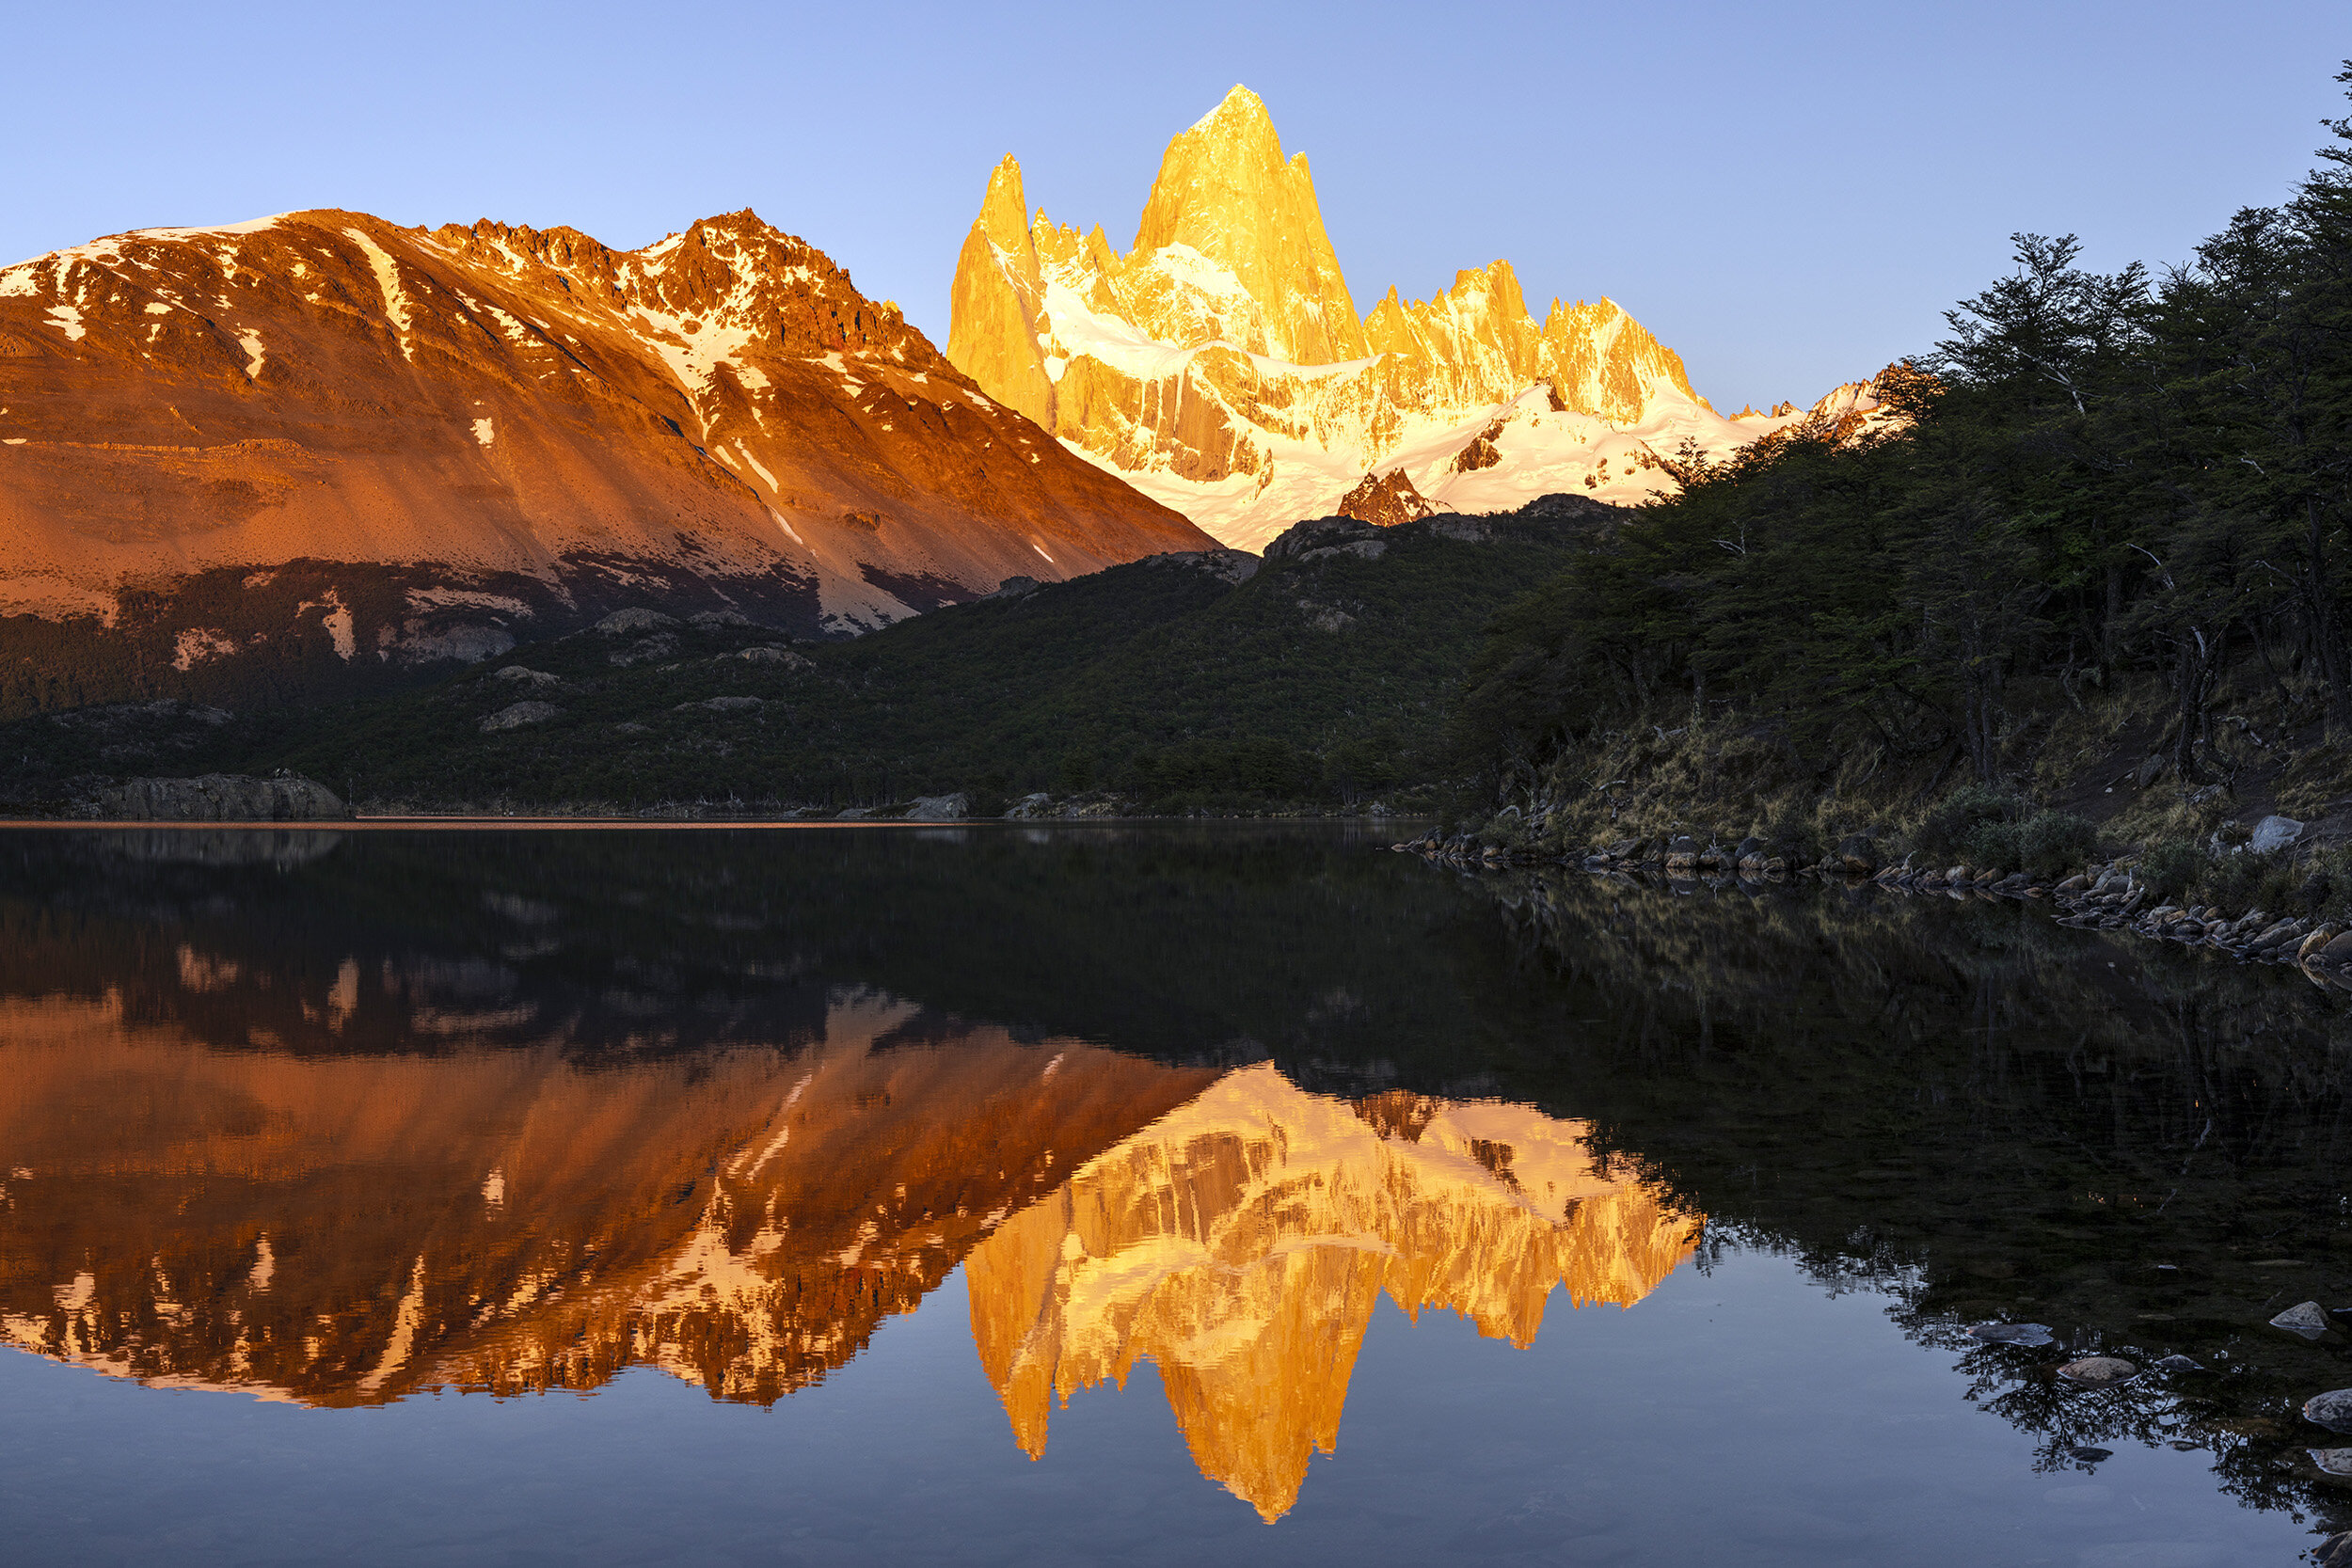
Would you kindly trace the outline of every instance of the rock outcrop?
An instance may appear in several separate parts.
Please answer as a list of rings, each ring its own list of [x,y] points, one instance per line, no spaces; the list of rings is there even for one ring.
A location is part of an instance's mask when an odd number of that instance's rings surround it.
[[[99,788],[80,801],[78,815],[98,820],[179,822],[263,822],[343,820],[353,816],[346,804],[329,790],[310,780],[291,775],[264,778],[238,775],[211,774],[191,778],[142,778]]]
[[[708,219],[638,251],[616,251],[580,232],[488,223],[410,230],[359,213],[311,210],[227,227],[120,234],[0,269],[0,628],[45,674],[8,677],[4,701],[18,710],[106,699],[106,673],[201,690],[263,665],[353,676],[426,660],[493,657],[533,633],[584,625],[623,603],[738,611],[802,634],[848,633],[983,593],[1015,571],[1053,579],[1210,541],[1178,515],[1070,451],[958,371],[889,303],[867,300],[823,253],[745,212]]]
[[[1028,212],[1019,165],[1008,155],[990,175],[980,212],[959,257],[947,357],[987,390],[1231,545],[1254,547],[1298,517],[1327,515],[1365,474],[1397,472],[1437,505],[1468,512],[1507,510],[1544,493],[1577,490],[1622,503],[1672,486],[1666,467],[1687,444],[1718,455],[1802,417],[1796,413],[1725,420],[1693,392],[1679,358],[1612,301],[1551,303],[1539,322],[1530,314],[1515,270],[1505,260],[1458,273],[1453,286],[1422,302],[1391,290],[1360,320],[1323,224],[1305,155],[1285,156],[1263,103],[1237,86],[1213,112],[1171,141],[1129,250],[1116,253],[1099,227],[1086,233]]]
[[[1438,510],[1417,490],[1405,471],[1399,468],[1383,475],[1368,475],[1343,498],[1335,509],[1337,515],[1386,527],[1432,516]]]

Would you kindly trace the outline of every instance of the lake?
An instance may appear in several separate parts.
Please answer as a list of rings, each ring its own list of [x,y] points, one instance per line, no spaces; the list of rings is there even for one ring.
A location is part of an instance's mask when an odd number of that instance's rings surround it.
[[[2352,1020],[2303,975],[2056,926],[2036,907],[1839,888],[1646,887],[1577,875],[1469,876],[1388,851],[1377,826],[9,830],[0,854],[0,1557],[27,1563],[1232,1563],[2288,1564],[2352,1520],[2352,1497],[2301,1401],[2352,1383],[2352,1338],[2268,1325],[2296,1303],[2352,1307]],[[2056,1369],[2090,1355],[2129,1360],[2125,1382],[2080,1387]]]

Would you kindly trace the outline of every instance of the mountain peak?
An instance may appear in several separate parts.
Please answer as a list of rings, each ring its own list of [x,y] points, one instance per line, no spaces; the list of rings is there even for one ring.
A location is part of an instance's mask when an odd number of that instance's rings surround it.
[[[1235,84],[1216,106],[1188,128],[1184,135],[1200,133],[1220,124],[1236,125],[1248,124],[1262,125],[1270,133],[1272,129],[1271,117],[1262,99],[1244,85]]]
[[[1321,217],[1310,172],[1303,157],[1285,162],[1278,135],[1261,99],[1238,85],[1213,112],[1170,140],[1141,217],[1130,263],[1147,263],[1156,253],[1184,245],[1231,276],[1231,284],[1201,276],[1187,261],[1180,264],[1184,286],[1247,294],[1263,322],[1263,353],[1295,363],[1323,364],[1363,356],[1361,325]],[[1227,320],[1230,309],[1202,311],[1202,320]]]
[[[1009,152],[989,174],[977,226],[999,245],[1014,244],[1012,236],[1025,231],[1028,226],[1022,171],[1014,156]]]
[[[1237,85],[1213,110],[1169,141],[1129,253],[1039,221],[1028,246],[982,245],[985,215],[959,263],[949,358],[993,396],[1047,424],[1060,439],[1191,515],[1227,543],[1254,547],[1299,517],[1327,515],[1371,474],[1397,481],[1446,510],[1498,511],[1575,482],[1602,501],[1636,500],[1669,483],[1649,445],[1692,439],[1710,451],[1727,450],[1756,434],[1716,416],[1691,388],[1681,361],[1613,300],[1560,302],[1536,321],[1510,260],[1466,269],[1424,301],[1391,287],[1359,317],[1322,221],[1306,154],[1286,154],[1263,100]]]

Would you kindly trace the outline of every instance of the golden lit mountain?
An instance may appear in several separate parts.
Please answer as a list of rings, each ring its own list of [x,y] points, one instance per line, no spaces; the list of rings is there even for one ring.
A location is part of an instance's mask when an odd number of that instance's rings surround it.
[[[1152,1360],[1196,1463],[1271,1520],[1293,1505],[1314,1450],[1333,1451],[1355,1356],[1383,1292],[1409,1314],[1437,1307],[1468,1316],[1483,1334],[1524,1346],[1537,1333],[1550,1291],[1564,1285],[1570,1305],[1633,1305],[1692,1251],[1700,1225],[1629,1179],[1606,1173],[1584,1146],[1585,1127],[1521,1107],[1389,1094],[1355,1104],[1300,1091],[1270,1066],[1242,1069],[1075,1171],[1057,1193],[1005,1221],[971,1256],[966,1265],[975,1340],[1024,1449],[1042,1452],[1053,1402]]]
[[[1415,493],[1442,508],[1490,512],[1558,490],[1629,501],[1670,484],[1657,461],[1689,444],[1726,452],[1770,426],[1724,420],[1692,391],[1680,360],[1613,302],[1551,304],[1538,324],[1507,261],[1458,274],[1454,285],[1425,301],[1404,301],[1393,288],[1360,321],[1322,221],[1304,153],[1285,158],[1263,103],[1237,86],[1213,112],[1170,142],[1132,247],[1116,253],[1098,228],[1085,234],[1028,212],[1018,164],[1009,155],[994,170],[956,270],[948,357],[988,391],[1232,546],[1256,546],[1298,518],[1327,514],[1369,474],[1403,473]]]
[[[124,233],[0,270],[0,614],[37,617],[56,629],[49,644],[126,648],[117,661],[159,671],[301,655],[351,669],[493,652],[535,628],[557,629],[628,605],[743,611],[804,633],[851,631],[990,591],[1009,575],[1053,579],[1209,542],[1182,518],[1070,453],[951,366],[890,304],[868,301],[823,253],[744,213],[708,219],[640,251],[615,251],[579,232],[493,224],[411,230],[352,212],[311,211],[218,228]]]

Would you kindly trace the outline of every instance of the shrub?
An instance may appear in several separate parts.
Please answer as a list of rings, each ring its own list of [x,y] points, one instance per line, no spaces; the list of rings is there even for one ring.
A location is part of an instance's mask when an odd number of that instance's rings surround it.
[[[1783,858],[1791,867],[1813,864],[1820,859],[1821,844],[1809,814],[1789,803],[1782,803],[1762,825],[1756,835],[1769,845],[1771,854]]]
[[[2204,850],[2196,843],[2184,840],[2169,840],[2152,846],[2141,857],[2139,876],[2157,898],[2173,899],[2185,893],[2204,871],[2207,860]]]
[[[2096,828],[2084,818],[2062,813],[2038,812],[2018,829],[2019,867],[2036,878],[2057,879],[2088,864],[2096,855],[2098,835]]]
[[[2025,802],[2013,794],[1979,785],[1967,785],[1954,791],[1929,812],[1913,837],[1916,848],[1940,861],[1963,853],[1975,854],[1970,841],[1979,829],[1994,824],[2011,824],[2025,813]],[[1994,835],[1986,840],[1987,850],[2005,850],[2014,858],[2014,847]]]
[[[2013,871],[2018,868],[2020,853],[2020,825],[2012,821],[1991,819],[1977,822],[1958,847],[1969,865],[1979,870]]]
[[[2298,895],[2298,883],[2303,880],[2294,865],[2291,848],[2255,855],[2242,850],[2210,856],[2192,890],[2195,898],[2235,915],[2257,908],[2277,914],[2310,912],[2308,905]]]

